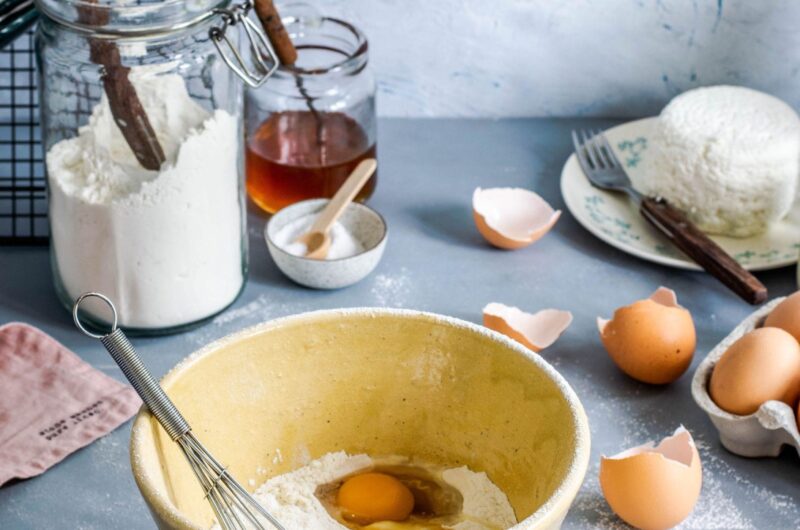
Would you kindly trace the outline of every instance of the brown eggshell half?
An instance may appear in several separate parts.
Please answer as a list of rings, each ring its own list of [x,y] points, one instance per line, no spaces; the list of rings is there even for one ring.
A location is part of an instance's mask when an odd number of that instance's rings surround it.
[[[679,378],[690,366],[696,345],[696,333],[691,315],[688,310],[678,305],[675,292],[662,286],[649,298],[615,310],[612,320],[598,319],[598,324],[601,340],[611,359],[624,373],[637,380],[651,384],[667,384]]]
[[[525,247],[537,241],[553,227],[561,215],[561,211],[556,211],[542,198],[534,192],[520,188],[493,188],[485,189],[477,188],[473,195],[473,216],[477,227],[482,236],[491,244],[497,247],[511,250]]]
[[[709,393],[712,399],[721,409],[736,415],[748,415],[756,412],[763,403],[770,400],[781,401],[792,407],[796,405],[800,392],[800,345],[788,331],[774,327],[762,327],[751,331],[734,342],[722,356],[714,367],[708,386]]]
[[[515,307],[505,305],[498,303],[490,303],[483,310],[483,322],[485,327],[499,332],[519,342],[535,352],[539,351],[553,344],[572,322],[572,316],[571,312],[552,309],[545,309],[533,314],[527,313]]]
[[[767,317],[764,323],[764,327],[776,327],[784,330],[791,334],[796,340],[800,341],[800,292],[796,292],[785,299],[774,308]]]
[[[599,478],[603,494],[610,507],[619,517],[632,526],[646,530],[663,530],[674,527],[690,515],[699,498],[702,484],[702,470],[699,455],[690,433],[682,425],[672,436],[665,438],[656,448],[652,442],[623,452],[611,457],[602,457]]]

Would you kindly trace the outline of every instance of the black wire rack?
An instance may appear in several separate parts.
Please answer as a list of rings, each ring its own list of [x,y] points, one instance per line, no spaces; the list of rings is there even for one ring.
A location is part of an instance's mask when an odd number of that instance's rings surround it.
[[[0,49],[0,246],[26,246],[47,245],[49,241],[49,227],[45,167],[40,123],[34,37],[34,30],[28,30]],[[101,89],[99,85],[79,78],[60,79],[65,101],[70,101],[76,111],[59,115],[51,132],[57,138],[69,137],[87,120],[92,108],[100,101]],[[189,92],[195,100],[211,109],[216,108],[211,71],[214,61],[209,61],[200,72],[185,78]],[[193,54],[193,46],[184,41],[163,43],[151,51],[171,61],[178,53]],[[208,34],[190,36],[193,44],[207,48]],[[162,0],[134,0],[137,5],[156,3]]]
[[[26,32],[4,48],[0,49],[0,245],[46,245],[48,241],[47,197],[39,120],[37,87],[33,40],[33,32]]]

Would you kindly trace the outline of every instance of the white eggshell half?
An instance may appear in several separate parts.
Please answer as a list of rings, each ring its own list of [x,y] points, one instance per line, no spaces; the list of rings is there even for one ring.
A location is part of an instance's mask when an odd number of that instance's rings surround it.
[[[516,340],[532,350],[538,352],[554,343],[573,321],[571,312],[552,309],[545,309],[532,314],[523,311],[518,308],[498,303],[490,303],[483,309],[484,325],[489,328],[504,334]]]
[[[681,307],[677,301],[677,296],[675,292],[671,289],[667,288],[661,285],[649,298],[651,300],[661,305],[669,307]]]
[[[648,298],[651,300],[661,305],[669,307],[681,307],[677,302],[677,296],[674,290],[661,286]],[[606,319],[601,317],[597,317],[597,326],[600,333],[602,335],[606,326],[610,321],[612,319]]]
[[[532,191],[520,188],[493,188],[485,189],[477,188],[473,194],[473,211],[479,231],[490,243],[501,248],[514,249],[529,245],[540,238],[551,229],[561,215],[561,211],[556,211],[541,197]]]

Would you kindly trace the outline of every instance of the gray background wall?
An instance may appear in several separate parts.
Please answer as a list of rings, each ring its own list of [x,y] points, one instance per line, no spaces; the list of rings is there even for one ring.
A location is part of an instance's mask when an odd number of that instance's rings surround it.
[[[527,116],[639,116],[656,114],[673,95],[697,86],[723,83],[745,85],[769,92],[800,108],[800,2],[787,0],[338,0],[310,0],[323,12],[356,22],[370,37],[372,66],[379,80],[379,113],[385,116],[463,116],[486,117]]]

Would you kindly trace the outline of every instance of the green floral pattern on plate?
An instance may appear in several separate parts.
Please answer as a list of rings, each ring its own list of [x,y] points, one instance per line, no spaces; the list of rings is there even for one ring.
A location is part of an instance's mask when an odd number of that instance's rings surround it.
[[[626,168],[634,168],[638,166],[643,152],[647,147],[647,138],[640,136],[632,140],[625,140],[618,142],[617,146],[620,152],[624,157]]]
[[[694,264],[642,218],[633,204],[625,195],[598,190],[589,184],[573,157],[562,173],[562,192],[569,208],[578,220],[597,236],[615,246],[640,257],[668,265],[685,268],[696,268]],[[791,215],[763,236],[745,239],[715,238],[717,242],[745,267],[756,269],[768,269],[787,265],[797,261],[800,243],[800,208],[796,208]],[[643,171],[648,151],[648,137],[652,118],[621,125],[606,132],[610,143],[630,174]]]

